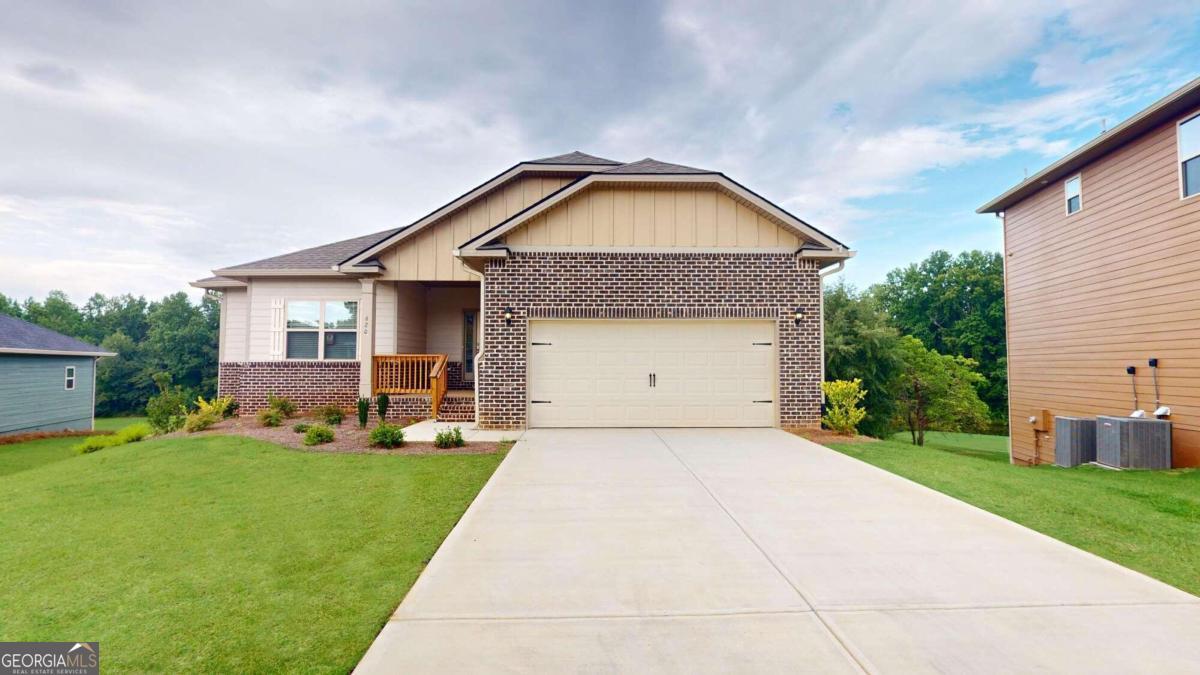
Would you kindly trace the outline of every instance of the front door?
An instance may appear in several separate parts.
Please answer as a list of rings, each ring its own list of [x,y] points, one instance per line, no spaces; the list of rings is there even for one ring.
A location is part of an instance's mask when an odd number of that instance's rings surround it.
[[[478,310],[464,310],[463,329],[463,379],[467,381],[473,381],[475,370],[475,360],[477,348],[478,314]]]

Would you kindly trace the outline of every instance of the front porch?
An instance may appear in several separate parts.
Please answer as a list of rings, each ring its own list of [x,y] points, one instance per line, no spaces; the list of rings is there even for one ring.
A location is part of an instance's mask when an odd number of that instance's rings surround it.
[[[448,354],[384,354],[374,356],[371,381],[371,392],[373,397],[382,394],[400,397],[395,401],[399,409],[412,412],[412,416],[419,416],[423,413],[433,420],[452,422],[475,421],[474,389],[451,389]]]

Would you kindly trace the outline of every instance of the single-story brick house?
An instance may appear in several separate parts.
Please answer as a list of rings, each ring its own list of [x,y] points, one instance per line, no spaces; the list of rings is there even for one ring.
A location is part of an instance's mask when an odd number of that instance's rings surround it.
[[[215,275],[192,284],[222,294],[219,392],[237,397],[245,414],[261,408],[269,391],[291,397],[304,407],[330,402],[350,407],[358,397],[389,393],[394,414],[477,422],[483,428],[542,426],[813,426],[819,423],[822,370],[821,279],[854,254],[847,246],[719,172],[646,159],[628,164],[576,152],[518,163],[407,226],[213,271]]]
[[[98,358],[117,355],[101,348],[5,314],[0,314],[0,435],[46,431],[92,430],[94,421],[95,385],[96,365]]]

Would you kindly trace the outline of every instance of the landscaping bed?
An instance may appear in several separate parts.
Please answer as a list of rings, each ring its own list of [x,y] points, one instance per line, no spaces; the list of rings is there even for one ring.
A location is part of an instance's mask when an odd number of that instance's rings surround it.
[[[512,443],[482,442],[468,442],[462,447],[438,448],[431,442],[405,442],[402,446],[388,449],[371,446],[369,436],[373,423],[363,430],[349,420],[338,426],[333,426],[334,440],[330,442],[311,446],[304,444],[304,434],[292,430],[295,424],[317,424],[318,420],[301,417],[292,418],[279,427],[264,427],[254,418],[236,417],[221,421],[200,434],[189,434],[177,432],[171,436],[188,435],[209,435],[216,434],[235,435],[273,443],[294,449],[316,452],[390,454],[405,455],[440,454],[487,454],[507,449]]]

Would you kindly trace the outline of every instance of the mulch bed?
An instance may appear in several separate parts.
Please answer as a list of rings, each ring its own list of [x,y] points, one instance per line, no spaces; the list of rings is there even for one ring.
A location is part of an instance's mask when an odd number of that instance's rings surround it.
[[[0,436],[0,445],[23,443],[28,441],[48,439],[68,437],[79,437],[103,435],[111,435],[115,432],[105,430],[85,431],[87,430],[73,431],[63,431],[33,432]]]
[[[281,427],[263,427],[252,417],[236,417],[222,421],[200,434],[237,435],[273,443],[294,449],[317,452],[413,455],[436,454],[488,454],[507,449],[511,443],[483,442],[467,442],[466,446],[455,448],[437,448],[430,442],[407,442],[399,448],[386,449],[369,446],[369,432],[376,424],[369,424],[366,429],[359,429],[355,421],[347,420],[342,425],[333,427],[335,440],[329,443],[313,446],[303,445],[304,434],[295,432],[292,428],[297,423],[315,424],[316,420],[303,417],[288,419]],[[198,435],[176,432],[172,435]]]
[[[825,445],[832,443],[847,444],[872,443],[880,440],[873,437],[863,435],[849,436],[842,435],[823,429],[816,430],[812,429],[799,429],[790,431],[794,434],[818,444]]]

